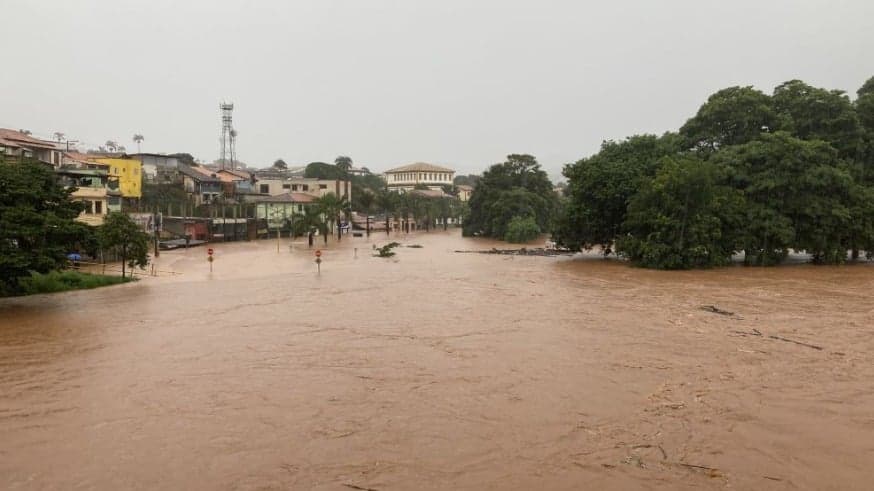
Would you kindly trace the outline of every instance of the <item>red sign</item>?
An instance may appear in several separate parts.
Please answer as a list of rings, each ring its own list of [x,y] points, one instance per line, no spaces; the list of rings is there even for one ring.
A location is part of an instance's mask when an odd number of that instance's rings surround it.
[[[209,249],[207,251],[208,255],[212,256],[214,252],[212,248],[207,248]]]
[[[320,250],[316,250],[315,252],[315,256],[317,257],[321,257],[322,254]]]

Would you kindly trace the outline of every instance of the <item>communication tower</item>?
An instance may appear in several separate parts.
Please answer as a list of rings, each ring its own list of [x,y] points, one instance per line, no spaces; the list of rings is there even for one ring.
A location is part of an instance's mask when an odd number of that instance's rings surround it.
[[[233,126],[232,121],[234,104],[227,102],[221,102],[220,107],[222,118],[221,157],[220,162],[221,169],[234,169],[236,166],[235,141],[237,133]]]

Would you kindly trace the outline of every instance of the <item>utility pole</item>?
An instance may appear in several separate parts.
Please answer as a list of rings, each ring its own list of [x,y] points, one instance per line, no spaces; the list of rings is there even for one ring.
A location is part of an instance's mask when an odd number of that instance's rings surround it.
[[[154,257],[159,257],[159,242],[158,237],[159,229],[157,207],[157,203],[153,208],[153,226],[154,248]]]

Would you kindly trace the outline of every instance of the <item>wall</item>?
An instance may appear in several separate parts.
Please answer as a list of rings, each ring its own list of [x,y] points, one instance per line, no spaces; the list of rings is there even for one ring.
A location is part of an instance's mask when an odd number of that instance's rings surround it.
[[[123,198],[140,198],[142,195],[142,165],[140,161],[135,159],[107,158],[96,158],[95,161],[101,163],[108,164],[109,175],[117,177],[119,184],[119,189]]]

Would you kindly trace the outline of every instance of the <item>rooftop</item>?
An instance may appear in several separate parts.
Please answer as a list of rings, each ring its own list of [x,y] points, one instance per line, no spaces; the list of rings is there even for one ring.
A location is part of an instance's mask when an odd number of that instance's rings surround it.
[[[303,193],[284,193],[284,194],[273,196],[267,196],[253,200],[257,203],[313,203],[316,199],[314,196]]]
[[[391,169],[385,171],[386,174],[404,172],[418,171],[425,172],[447,172],[454,173],[456,170],[428,163],[418,162],[411,164]]]
[[[0,145],[11,147],[35,147],[45,149],[58,149],[57,145],[53,142],[44,140],[37,139],[18,130],[14,130],[5,128],[0,128]]]

